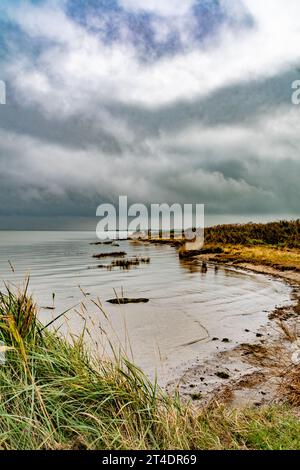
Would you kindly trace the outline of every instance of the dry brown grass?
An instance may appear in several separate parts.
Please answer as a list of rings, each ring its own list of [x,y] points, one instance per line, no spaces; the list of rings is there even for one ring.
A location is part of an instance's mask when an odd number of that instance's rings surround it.
[[[291,324],[282,321],[279,323],[285,339],[289,342],[292,346],[290,361],[283,370],[282,374],[283,378],[282,384],[280,390],[282,395],[291,405],[296,406],[300,406],[300,363],[297,365],[297,359],[300,360],[300,339],[299,322],[295,321]],[[297,354],[292,355],[293,351]]]
[[[300,364],[296,365],[290,369],[284,378],[283,384],[283,388],[285,396],[288,398],[288,401],[291,405],[299,407],[300,405]]]
[[[280,269],[293,269],[300,270],[300,250],[277,247],[271,247],[262,245],[252,246],[215,244],[207,244],[204,248],[215,250],[216,246],[221,247],[224,252],[218,255],[218,259],[222,261],[230,261],[260,264],[273,267]]]

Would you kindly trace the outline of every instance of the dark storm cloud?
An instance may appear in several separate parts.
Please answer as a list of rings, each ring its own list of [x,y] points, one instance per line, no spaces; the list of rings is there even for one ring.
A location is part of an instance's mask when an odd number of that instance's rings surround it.
[[[93,217],[98,203],[117,202],[119,194],[127,194],[131,202],[189,202],[206,203],[208,213],[217,214],[297,214],[300,194],[296,180],[300,170],[298,125],[300,109],[291,105],[291,83],[298,78],[297,63],[299,54],[292,46],[298,36],[292,13],[300,10],[298,3],[292,0],[287,18],[282,0],[273,1],[274,16],[270,19],[267,4],[256,1],[243,0],[245,11],[249,9],[251,22],[237,21],[240,2],[223,0],[223,6],[235,5],[232,25],[218,16],[219,28],[207,31],[204,44],[200,38],[184,37],[185,27],[194,24],[195,10],[189,9],[176,18],[176,30],[181,32],[185,47],[156,58],[149,64],[140,58],[141,50],[136,51],[134,37],[127,41],[128,23],[117,24],[127,28],[123,43],[118,36],[109,41],[101,36],[88,13],[82,26],[75,10],[68,16],[61,7],[62,2],[47,3],[33,9],[28,6],[10,11],[10,29],[15,22],[19,37],[26,37],[25,43],[5,43],[11,54],[3,61],[3,73],[8,85],[8,104],[0,107],[0,224],[16,227],[19,220],[23,224],[46,227],[50,218],[62,227],[71,218]],[[153,20],[152,28],[165,26],[165,38],[169,38],[169,29],[175,20],[167,8],[159,14],[141,12],[141,1],[130,0],[130,15],[146,15]],[[282,30],[282,41],[273,45],[279,22]],[[146,5],[153,10],[159,4],[154,0]],[[105,26],[116,19],[111,16]],[[264,60],[256,54],[259,48]]]
[[[294,65],[291,69],[274,76],[231,86],[223,87],[210,95],[199,99],[182,101],[153,110],[136,106],[111,105],[109,109],[112,114],[123,118],[132,126],[139,130],[142,136],[157,135],[162,131],[176,131],[195,124],[200,124],[204,126],[233,125],[243,122],[249,123],[264,115],[268,115],[280,107],[291,105],[291,85],[299,76],[299,71]]]
[[[250,124],[280,108],[291,105],[291,92],[290,85],[298,76],[298,71],[294,66],[292,69],[276,76],[261,80],[222,88],[208,97],[193,101],[182,101],[171,106],[167,106],[154,110],[137,106],[126,106],[114,103],[102,105],[108,116],[122,119],[135,132],[134,145],[144,142],[146,138],[158,137],[163,132],[173,132],[195,125],[214,127],[222,125]],[[59,144],[68,148],[85,149],[95,145],[104,152],[116,154],[122,152],[121,144],[118,137],[108,133],[103,128],[97,112],[102,103],[96,101],[89,111],[89,116],[72,116],[66,120],[60,121],[54,116],[44,114],[39,108],[24,106],[20,103],[14,103],[11,96],[7,105],[0,107],[0,118],[1,128],[8,131]],[[185,153],[185,148],[177,148],[178,153]],[[176,154],[176,148],[171,148]]]

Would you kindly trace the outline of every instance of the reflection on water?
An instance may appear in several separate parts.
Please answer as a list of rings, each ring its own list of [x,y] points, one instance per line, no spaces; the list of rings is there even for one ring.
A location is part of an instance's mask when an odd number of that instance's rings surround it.
[[[68,313],[68,327],[74,335],[81,332],[85,318],[94,341],[103,342],[100,325],[108,331],[112,328],[126,347],[128,352],[133,354],[135,362],[153,376],[156,370],[162,383],[186,363],[197,358],[202,361],[218,349],[232,347],[236,342],[253,340],[258,328],[267,322],[267,313],[277,306],[290,302],[290,288],[282,282],[264,276],[208,266],[207,272],[202,272],[201,263],[197,261],[179,260],[175,249],[168,246],[134,243],[120,240],[118,248],[104,245],[91,245],[95,238],[93,233],[77,232],[0,232],[0,273],[2,280],[8,280],[17,284],[23,281],[25,274],[31,274],[31,289],[41,308],[40,314],[42,321],[47,322],[65,310],[74,307],[82,312],[80,316],[73,310]],[[113,251],[125,251],[129,257],[151,257],[150,264],[134,267],[128,271],[117,269],[93,269],[100,263],[92,255]],[[150,298],[149,304],[114,306],[105,302],[115,296],[114,290],[128,298]],[[111,328],[105,321],[100,312],[89,300],[99,298],[111,322]],[[229,338],[230,344],[221,343],[222,338]],[[86,310],[82,310],[80,303],[84,300]],[[219,338],[220,342],[212,342],[210,338]],[[8,259],[14,267],[15,273],[11,270]],[[62,323],[62,331],[66,331],[66,325]],[[246,328],[253,333],[245,333]]]

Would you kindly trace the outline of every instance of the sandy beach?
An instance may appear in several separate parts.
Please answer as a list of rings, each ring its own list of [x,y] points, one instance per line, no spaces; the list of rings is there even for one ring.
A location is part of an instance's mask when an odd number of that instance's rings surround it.
[[[289,285],[292,289],[290,305],[282,308],[277,308],[272,312],[268,314],[268,322],[264,327],[256,330],[256,341],[242,342],[226,351],[216,352],[212,358],[203,364],[197,363],[187,369],[180,379],[168,384],[167,389],[172,394],[176,389],[182,397],[188,400],[192,399],[197,405],[206,405],[211,401],[224,402],[232,407],[259,406],[285,402],[284,391],[284,378],[291,364],[298,335],[300,308],[300,273],[298,269],[280,269],[262,264],[231,259],[227,262],[221,254],[206,254],[195,255],[195,259],[213,266],[222,266],[228,269],[252,272],[274,277]],[[222,338],[212,338],[218,344],[222,344]],[[245,333],[251,333],[248,329]]]

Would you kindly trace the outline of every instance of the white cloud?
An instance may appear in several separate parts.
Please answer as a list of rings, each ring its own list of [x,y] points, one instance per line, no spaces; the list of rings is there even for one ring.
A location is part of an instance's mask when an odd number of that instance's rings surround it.
[[[214,154],[216,161],[220,161],[225,157],[232,156],[237,159],[252,156],[260,161],[271,162],[281,162],[287,159],[299,161],[300,135],[298,131],[299,121],[299,109],[296,107],[286,107],[262,116],[253,123],[235,124],[221,125],[213,127],[207,127],[200,125],[189,126],[181,131],[174,133],[171,132],[162,134],[160,138],[154,141],[153,145],[163,153],[170,153],[177,149],[183,149],[187,152],[197,153],[201,161],[201,156]]]
[[[119,2],[125,9],[135,11],[143,11],[152,13],[163,16],[181,16],[187,14],[195,3],[195,0],[120,0]]]
[[[195,47],[189,52],[161,59],[151,64],[140,61],[137,51],[128,43],[107,45],[80,26],[72,22],[61,10],[48,7],[24,7],[13,14],[13,18],[32,39],[46,39],[52,42],[38,58],[34,60],[29,56],[22,61],[18,58],[9,65],[10,79],[21,99],[33,102],[43,107],[49,112],[57,112],[61,109],[61,116],[90,109],[91,103],[103,103],[110,101],[156,108],[180,100],[190,100],[207,95],[225,86],[273,75],[300,60],[300,49],[296,46],[300,41],[300,29],[298,25],[300,14],[300,3],[296,0],[292,0],[288,3],[282,0],[263,1],[257,0],[244,0],[244,4],[255,19],[256,28],[238,32],[225,29],[204,48],[200,49]]]

